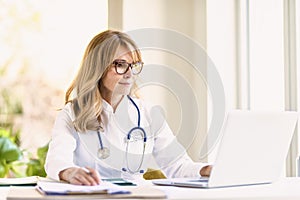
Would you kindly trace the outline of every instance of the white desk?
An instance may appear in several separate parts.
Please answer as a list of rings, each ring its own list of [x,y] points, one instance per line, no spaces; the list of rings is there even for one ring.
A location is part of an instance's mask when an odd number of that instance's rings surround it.
[[[218,200],[232,200],[236,199],[241,200],[249,200],[253,199],[258,200],[277,200],[281,199],[286,200],[300,200],[300,178],[292,177],[294,178],[284,178],[272,184],[257,185],[236,187],[221,188],[207,189],[189,188],[166,186],[153,186],[150,182],[148,187],[153,187],[158,188],[166,192],[168,199],[195,199]],[[0,187],[0,200],[5,200],[10,187]]]
[[[168,199],[198,199],[221,200],[228,199],[232,200],[236,199],[241,200],[259,199],[268,200],[277,200],[281,199],[286,200],[300,200],[300,178],[292,178],[284,178],[279,181],[272,184],[255,185],[247,186],[234,187],[222,188],[204,189],[192,188],[185,188],[166,186],[159,188],[164,190],[168,196]]]

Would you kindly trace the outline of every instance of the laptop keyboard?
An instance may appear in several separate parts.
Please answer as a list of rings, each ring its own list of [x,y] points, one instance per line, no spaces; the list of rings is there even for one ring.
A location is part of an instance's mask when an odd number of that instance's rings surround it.
[[[200,177],[202,178],[190,180],[189,182],[205,182],[203,183],[208,182],[209,178],[210,177]]]

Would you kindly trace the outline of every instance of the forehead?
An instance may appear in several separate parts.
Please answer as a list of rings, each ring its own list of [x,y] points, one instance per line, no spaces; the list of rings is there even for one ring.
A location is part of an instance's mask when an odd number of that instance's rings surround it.
[[[118,48],[115,55],[115,59],[123,59],[128,60],[128,59],[132,60],[132,52],[128,50],[128,49],[121,46],[121,47]]]
[[[135,50],[131,50],[123,46],[120,46],[117,50],[115,55],[114,58],[115,59],[123,59],[129,61],[127,62],[137,61],[138,59],[137,51]]]

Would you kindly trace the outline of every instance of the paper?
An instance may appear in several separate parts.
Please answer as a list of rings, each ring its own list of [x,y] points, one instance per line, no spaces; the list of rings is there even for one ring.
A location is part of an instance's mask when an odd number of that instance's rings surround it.
[[[59,182],[52,182],[38,181],[37,186],[38,190],[47,195],[58,195],[79,194],[128,194],[131,192],[119,186],[113,184],[105,181],[101,182],[100,185],[92,186],[87,186],[77,185]]]
[[[14,186],[23,185],[36,185],[39,180],[39,177],[37,176],[28,176],[30,177],[13,178],[0,178],[0,186],[11,186],[16,185]]]

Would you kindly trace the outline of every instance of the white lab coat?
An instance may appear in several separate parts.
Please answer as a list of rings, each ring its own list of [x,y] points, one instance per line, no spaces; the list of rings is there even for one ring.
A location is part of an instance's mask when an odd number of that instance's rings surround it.
[[[103,111],[101,115],[103,123],[102,125],[104,130],[100,132],[103,146],[110,150],[110,156],[105,159],[99,159],[97,155],[100,144],[96,131],[88,131],[85,133],[80,133],[75,130],[73,124],[75,117],[71,103],[66,104],[64,108],[59,112],[53,128],[52,135],[46,160],[45,167],[48,177],[58,180],[58,175],[61,170],[71,167],[91,167],[97,169],[102,179],[103,178],[121,177],[129,179],[141,178],[143,173],[149,168],[153,168],[153,164],[156,164],[165,174],[168,178],[177,177],[194,177],[199,176],[200,169],[207,164],[193,162],[187,154],[184,148],[177,142],[176,138],[162,116],[160,115],[155,106],[150,106],[140,99],[133,99],[138,106],[141,114],[140,121],[141,127],[145,130],[147,137],[145,152],[143,157],[143,141],[139,140],[136,142],[130,142],[126,154],[126,139],[131,128],[138,126],[138,114],[137,110],[126,96],[121,102],[115,112],[107,102],[103,100]],[[138,171],[134,175],[128,172],[128,168],[132,171]],[[143,159],[141,168],[138,167]]]

